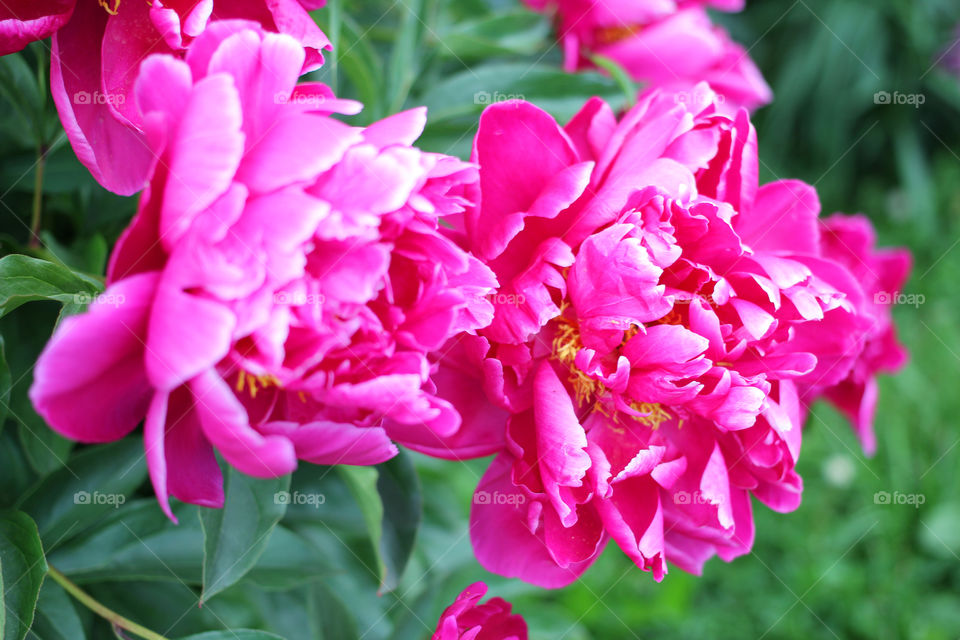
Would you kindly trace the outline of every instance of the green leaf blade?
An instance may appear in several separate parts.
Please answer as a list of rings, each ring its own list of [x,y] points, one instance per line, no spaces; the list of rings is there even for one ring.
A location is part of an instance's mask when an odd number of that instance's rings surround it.
[[[0,515],[0,574],[2,578],[4,615],[0,622],[1,640],[24,640],[32,624],[40,591],[47,569],[43,548],[37,526],[27,513],[16,511]]]

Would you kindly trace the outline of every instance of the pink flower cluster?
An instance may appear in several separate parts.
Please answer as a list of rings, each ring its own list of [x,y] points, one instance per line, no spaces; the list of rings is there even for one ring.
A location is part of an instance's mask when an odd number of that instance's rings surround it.
[[[335,99],[324,85],[296,83],[306,58],[303,47],[293,37],[269,33],[250,21],[219,21],[197,38],[184,59],[162,54],[147,57],[133,89],[154,162],[137,215],[116,246],[108,270],[108,288],[86,314],[65,319],[39,359],[31,396],[38,411],[61,434],[88,443],[122,438],[145,419],[144,435],[151,480],[166,512],[168,495],[206,506],[222,506],[223,488],[214,448],[233,466],[249,475],[269,477],[291,473],[299,459],[322,464],[376,464],[396,454],[391,435],[401,440],[418,432],[450,437],[459,429],[459,417],[450,403],[434,394],[427,355],[453,335],[486,325],[493,310],[483,298],[495,285],[491,272],[440,231],[439,217],[459,214],[467,204],[477,169],[455,158],[422,152],[411,146],[425,123],[422,109],[402,113],[360,130],[332,118],[329,111],[355,112],[360,105]]]
[[[575,0],[524,0],[533,9],[555,11],[558,35],[563,48],[567,71],[594,67],[591,56],[600,55],[618,62],[636,81],[648,86],[674,91],[679,101],[698,102],[701,109],[712,98],[692,90],[698,82],[708,82],[717,95],[718,109],[732,116],[740,105],[751,109],[764,105],[772,99],[771,91],[745,49],[731,40],[725,30],[713,24],[704,7],[708,6],[725,11],[740,11],[744,5],[744,0]]]
[[[481,581],[468,586],[443,613],[431,640],[527,640],[528,636],[526,623],[521,616],[511,613],[511,604],[499,598],[492,598],[481,604],[480,599],[487,593],[487,586]]]
[[[200,0],[187,3],[47,0],[0,9],[0,54],[54,33],[52,89],[74,150],[100,182],[119,193],[143,192],[138,211],[110,257],[106,291],[85,314],[64,319],[37,363],[31,397],[39,413],[61,434],[87,443],[123,438],[143,421],[148,470],[161,506],[172,517],[168,498],[214,507],[223,505],[223,483],[215,452],[243,473],[269,478],[290,473],[300,460],[323,464],[377,464],[396,454],[396,442],[432,456],[457,459],[496,454],[475,495],[470,531],[478,559],[489,570],[546,587],[566,586],[590,566],[611,538],[639,566],[661,580],[670,564],[698,574],[714,554],[728,561],[749,551],[754,538],[753,498],[779,512],[797,508],[803,484],[795,469],[807,406],[824,397],[849,417],[868,452],[872,451],[878,373],[895,371],[907,358],[891,323],[890,306],[911,268],[907,251],[876,249],[873,229],[863,216],[821,218],[814,187],[792,180],[759,186],[756,135],[746,110],[770,100],[769,90],[743,50],[709,22],[704,5],[738,11],[738,0],[555,1],[569,68],[581,68],[593,53],[611,57],[652,87],[623,115],[594,98],[564,127],[529,102],[491,105],[481,117],[472,163],[415,148],[427,114],[418,108],[357,129],[332,116],[355,114],[361,106],[299,76],[320,64],[327,41],[306,12],[322,3],[304,0]],[[434,639],[526,639],[526,626],[501,599],[479,604],[485,585],[470,586],[444,614]]]
[[[898,366],[902,354],[891,335],[887,309],[870,301],[874,284],[893,287],[906,274],[902,254],[874,256],[865,220],[839,217],[821,223],[816,191],[803,183],[785,180],[759,187],[756,136],[744,109],[731,120],[709,105],[699,110],[655,91],[618,119],[606,104],[594,98],[564,128],[531,103],[494,104],[482,115],[473,155],[480,168],[480,203],[460,220],[462,242],[494,270],[500,284],[493,321],[476,335],[460,335],[446,353],[438,378],[461,389],[466,431],[491,448],[496,434],[504,434],[500,451],[477,488],[470,530],[477,557],[487,569],[546,587],[564,586],[586,570],[611,537],[632,560],[660,581],[670,563],[697,574],[713,554],[728,560],[750,551],[754,535],[751,496],[777,511],[791,511],[800,503],[802,483],[795,469],[801,441],[802,397],[824,395],[869,414],[873,372]]]
[[[152,53],[166,53],[182,58],[191,44],[214,20],[243,19],[254,21],[268,31],[284,33],[296,38],[305,49],[304,72],[319,67],[323,60],[321,50],[330,48],[330,43],[306,11],[324,5],[322,0],[195,0],[190,2],[125,0],[11,0],[0,5],[0,56],[19,50],[32,41],[53,36],[50,73],[52,93],[64,127],[78,157],[105,188],[127,196],[143,189],[152,162],[151,147],[144,138],[144,125],[133,91],[141,62]]]

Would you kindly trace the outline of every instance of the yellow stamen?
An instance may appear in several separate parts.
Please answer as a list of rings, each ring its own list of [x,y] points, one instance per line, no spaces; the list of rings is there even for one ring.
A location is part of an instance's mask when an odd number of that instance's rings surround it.
[[[251,397],[255,399],[257,394],[260,390],[272,387],[281,387],[280,381],[277,377],[270,374],[265,374],[255,375],[240,369],[235,388],[237,392],[242,393],[246,387]]]
[[[117,15],[121,0],[98,0],[98,4],[110,15]]]
[[[591,377],[577,367],[575,363],[576,356],[584,346],[581,339],[577,322],[568,317],[569,302],[561,302],[560,314],[556,319],[556,332],[552,345],[553,357],[567,367],[570,372],[568,381],[572,387],[578,406],[584,406],[593,400],[593,409],[607,417],[612,417],[614,423],[619,423],[620,411],[616,411],[610,403],[604,399],[606,390],[602,382]],[[634,402],[629,405],[634,411],[644,415],[628,415],[634,420],[650,428],[657,429],[664,423],[674,419],[674,415],[659,403]],[[641,330],[637,326],[633,326],[624,332],[621,347]],[[679,313],[675,310],[657,322],[681,321]],[[682,426],[682,418],[677,425]]]
[[[638,33],[643,29],[643,25],[620,25],[612,27],[604,27],[598,28],[595,32],[596,39],[598,44],[605,45],[613,44],[632,37]]]
[[[648,414],[642,416],[632,415],[629,417],[642,424],[653,429],[657,429],[665,422],[672,420],[673,416],[663,406],[658,403],[643,403],[631,402],[630,407],[639,413]]]
[[[569,305],[565,300],[561,305],[561,314],[557,319],[557,332],[552,344],[553,356],[566,366],[570,372],[568,380],[573,388],[578,405],[582,405],[595,396],[602,390],[602,384],[589,376],[575,365],[575,359],[580,350],[584,348],[580,338],[579,328],[575,322],[566,318],[564,314]]]
[[[646,324],[649,326],[661,324],[680,325],[683,323],[683,318],[680,312],[675,305],[668,314],[652,322]]]

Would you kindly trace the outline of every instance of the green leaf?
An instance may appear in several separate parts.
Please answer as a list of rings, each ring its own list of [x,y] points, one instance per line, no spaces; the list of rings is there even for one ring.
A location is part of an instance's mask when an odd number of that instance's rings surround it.
[[[94,295],[101,290],[101,284],[94,278],[73,272],[65,266],[19,254],[13,254],[0,259],[0,318],[26,302],[41,300],[54,300],[69,306],[83,306],[92,301]]]
[[[37,609],[37,613],[27,639],[32,640],[82,640],[86,638],[84,628],[69,596],[59,585],[52,581],[45,581],[41,589]]]
[[[592,55],[591,60],[600,68],[606,70],[617,83],[621,89],[625,97],[627,107],[632,106],[635,101],[638,94],[638,88],[628,73],[616,60],[600,55]]]
[[[1,430],[6,420],[9,409],[10,401],[10,395],[12,384],[12,380],[9,367],[6,359],[4,339],[0,334],[0,428]]]
[[[203,534],[197,514],[197,507],[176,503],[172,505],[174,513],[180,521],[180,525],[173,524],[162,511],[153,497],[134,501],[107,515],[101,524],[59,546],[49,554],[50,562],[77,584],[107,580],[168,580],[200,585],[202,577],[203,549]]]
[[[16,412],[19,422],[17,431],[24,454],[32,467],[40,474],[48,474],[62,467],[75,446],[74,442],[63,437],[51,429],[35,411],[31,405],[21,399],[16,408]]]
[[[6,342],[5,355],[13,383],[10,396],[8,420],[17,425],[16,431],[22,447],[22,454],[37,473],[45,475],[62,467],[73,447],[73,443],[55,433],[36,412],[28,396],[28,391],[32,384],[34,368],[38,357],[56,322],[58,311],[54,302],[44,302],[24,307],[0,320],[0,327]]]
[[[479,115],[489,104],[511,100],[526,100],[547,111],[562,125],[575,115],[592,95],[607,100],[614,112],[620,110],[626,102],[615,80],[595,72],[568,73],[547,64],[493,63],[474,67],[467,71],[444,77],[415,100],[428,107],[428,122],[424,133],[418,141],[418,146],[426,150],[456,155],[462,158],[469,157]]]
[[[0,126],[7,135],[15,139],[23,146],[36,146],[41,142],[42,116],[45,97],[35,72],[27,61],[25,51],[0,57],[0,94],[6,99],[6,103],[12,107],[12,113],[8,115]]]
[[[497,56],[511,56],[532,55],[547,49],[547,38],[550,32],[550,22],[538,14],[527,11],[515,11],[506,13],[500,13],[477,20],[455,23],[453,27],[437,37],[437,52],[442,57],[454,58],[463,61],[482,60]]]
[[[171,506],[180,524],[175,524],[164,515],[154,498],[134,501],[106,518],[103,524],[56,548],[50,555],[51,562],[78,584],[109,580],[123,581],[146,580],[174,581],[197,585],[201,585],[204,554],[204,536],[196,506],[176,503]],[[245,579],[268,588],[287,589],[332,572],[334,568],[308,541],[279,524],[268,539],[267,546]]]
[[[336,468],[348,487],[362,513],[371,545],[376,555],[379,580],[383,583],[385,568],[380,552],[380,547],[383,535],[383,505],[377,489],[377,482],[379,473],[376,467],[351,466],[342,465]]]
[[[33,479],[33,475],[25,459],[19,444],[11,431],[0,432],[0,509],[12,506],[30,485]]]
[[[266,548],[254,567],[250,571],[246,579],[268,589],[290,589],[317,578],[333,573],[336,569],[325,555],[317,552],[313,545],[299,535],[281,524],[277,526],[270,536]]]
[[[418,476],[409,455],[402,451],[399,455],[378,466],[379,474],[377,489],[382,501],[384,515],[380,551],[385,570],[382,577],[385,590],[392,590],[396,588],[412,552],[416,536],[422,517],[422,496]]]
[[[571,74],[551,66],[516,63],[499,63],[479,66],[449,77],[432,87],[420,100],[428,107],[432,121],[439,121],[449,118],[466,116],[475,117],[490,103],[510,99],[520,99],[529,101],[549,112],[563,124],[575,114],[590,96],[596,95],[611,101],[615,111],[623,102],[619,87],[614,80],[593,71]]]
[[[204,509],[200,514],[204,535],[203,592],[202,600],[207,600],[240,580],[256,563],[266,548],[271,534],[286,510],[286,505],[289,499],[290,476],[268,480],[251,478],[230,467],[226,473],[225,502],[223,509]]]
[[[389,109],[394,112],[402,108],[409,91],[419,72],[419,64],[422,56],[417,55],[420,36],[423,26],[422,17],[424,0],[409,0],[399,5],[403,13],[401,23],[396,32],[392,53],[389,59],[389,70],[387,80],[387,92]]]
[[[359,636],[356,622],[350,610],[339,596],[326,586],[318,583],[311,588],[309,604],[314,614],[312,617],[320,620],[320,640],[357,640]]]
[[[411,553],[422,513],[422,497],[416,472],[408,455],[402,452],[398,456],[376,467],[338,467],[364,515],[371,541],[377,555],[379,577],[382,591],[390,591],[396,588]]]
[[[383,79],[382,63],[366,37],[366,31],[346,14],[341,14],[341,48],[335,51],[340,69],[349,80],[349,84],[357,91],[357,98],[366,106],[362,116],[367,122],[384,116]]]
[[[89,447],[69,459],[64,467],[44,478],[21,503],[20,507],[35,517],[44,542],[51,547],[79,534],[115,511],[147,477],[142,441],[137,437],[129,437],[117,442]]]
[[[239,630],[228,630],[207,632],[190,636],[184,637],[178,640],[285,640],[280,636],[262,631],[237,629]]]
[[[200,633],[204,631],[232,626],[250,628],[256,625],[242,620],[220,616],[208,606],[200,607],[197,591],[188,585],[173,581],[106,581],[84,585],[84,590],[92,597],[115,612],[145,627],[162,633],[164,637],[171,638]],[[92,625],[87,621],[87,627],[93,640],[110,637],[97,631],[108,625],[99,625],[99,619]],[[78,606],[78,613],[83,617],[88,611]],[[128,640],[134,640],[136,636],[129,635]]]
[[[43,189],[45,196],[64,194],[69,194],[89,186],[91,179],[89,172],[79,161],[68,146],[47,153],[44,164]],[[5,162],[0,167],[0,184],[4,190],[33,194],[37,162],[37,154],[35,148],[21,153],[11,154],[5,158]]]
[[[40,590],[47,568],[42,546],[36,524],[27,514],[17,511],[0,515],[0,574],[2,578],[4,614],[0,622],[0,637],[4,640],[23,640],[31,626]]]

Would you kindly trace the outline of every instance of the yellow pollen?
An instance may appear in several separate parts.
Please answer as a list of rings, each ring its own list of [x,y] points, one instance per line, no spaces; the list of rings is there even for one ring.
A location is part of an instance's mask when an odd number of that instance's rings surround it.
[[[648,323],[648,325],[666,324],[675,325],[679,325],[683,323],[683,317],[675,305],[668,314],[652,322]]]
[[[598,28],[594,33],[599,44],[604,45],[613,44],[629,38],[637,34],[643,29],[643,25],[620,25],[612,27],[604,27]]]
[[[98,4],[110,15],[117,15],[121,0],[98,0]]]
[[[632,419],[644,425],[653,429],[657,429],[664,423],[674,418],[663,406],[658,403],[639,403],[635,401],[630,404],[631,408],[640,413],[647,414],[643,416],[629,415]]]
[[[560,314],[557,318],[557,329],[552,345],[552,353],[554,358],[565,365],[570,371],[568,381],[572,386],[578,406],[583,406],[593,401],[592,409],[607,417],[612,417],[613,423],[620,423],[619,418],[622,412],[615,409],[601,397],[606,391],[601,381],[594,379],[578,368],[575,363],[576,356],[583,347],[577,322],[567,317],[566,313],[569,308],[569,303],[565,301],[561,303]],[[657,429],[664,423],[673,420],[674,416],[661,404],[633,401],[629,406],[638,413],[645,414],[638,416],[627,414],[630,418],[650,428]],[[641,330],[638,326],[633,326],[624,332],[621,347]],[[679,312],[672,311],[662,321],[674,314],[679,318]],[[682,426],[682,418],[678,424],[678,428]]]
[[[255,399],[258,392],[262,389],[266,389],[272,387],[280,387],[280,381],[277,377],[270,374],[253,375],[241,369],[238,375],[237,382],[235,387],[237,392],[243,392],[246,386],[251,398]]]
[[[563,314],[570,305],[565,301],[561,304],[560,313],[557,320],[557,332],[552,344],[553,356],[566,366],[570,372],[568,380],[573,388],[578,405],[582,405],[595,396],[602,390],[602,384],[579,369],[575,364],[575,359],[580,350],[583,349],[578,327],[575,322],[567,319]]]

